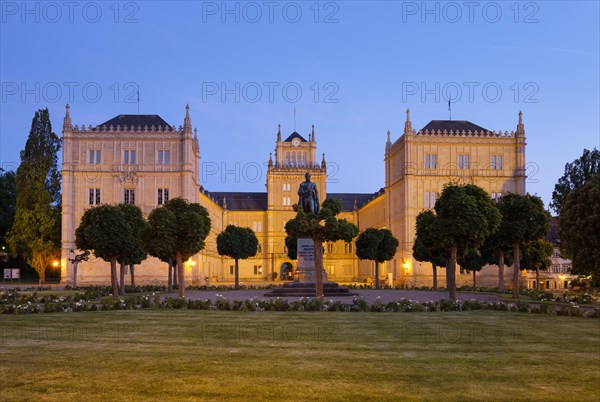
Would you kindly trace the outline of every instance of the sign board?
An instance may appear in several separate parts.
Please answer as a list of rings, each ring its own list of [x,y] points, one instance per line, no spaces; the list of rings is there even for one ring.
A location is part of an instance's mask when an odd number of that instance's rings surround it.
[[[20,269],[18,268],[6,268],[4,269],[3,278],[4,280],[9,279],[20,279]]]
[[[301,238],[297,240],[297,246],[298,268],[314,268],[314,243],[312,239],[306,238]]]

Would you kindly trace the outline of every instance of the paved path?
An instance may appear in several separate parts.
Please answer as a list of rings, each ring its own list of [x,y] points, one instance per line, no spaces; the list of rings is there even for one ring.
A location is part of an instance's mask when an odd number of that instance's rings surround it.
[[[444,291],[401,290],[386,290],[354,289],[350,291],[356,293],[368,302],[373,304],[379,296],[382,303],[386,303],[399,300],[403,298],[422,303],[429,301],[435,301],[443,299],[448,299],[448,293]],[[214,302],[219,295],[230,300],[240,300],[251,299],[255,297],[262,299],[268,299],[263,295],[271,290],[267,289],[265,290],[209,290],[211,291],[187,290],[185,296],[188,298],[196,300],[201,299],[210,299]],[[475,300],[491,302],[496,302],[501,300],[499,295],[485,293],[469,293],[457,292],[457,300]],[[346,296],[344,297],[325,297],[326,301],[328,299],[351,303],[354,296]],[[177,292],[164,295],[166,296],[177,297]],[[296,300],[300,297],[286,297],[287,300]]]

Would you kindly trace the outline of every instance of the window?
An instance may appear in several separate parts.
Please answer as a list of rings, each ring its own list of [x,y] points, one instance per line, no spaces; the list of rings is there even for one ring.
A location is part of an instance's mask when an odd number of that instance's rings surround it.
[[[328,265],[327,268],[327,274],[330,275],[335,275],[335,266],[333,265]]]
[[[571,264],[563,264],[562,267],[563,268],[563,272],[568,273],[570,272],[571,268]]]
[[[560,252],[558,248],[554,248],[553,254],[553,258],[554,257],[558,258],[560,256]]]
[[[458,168],[461,169],[469,169],[469,155],[465,154],[459,154],[458,157]]]
[[[124,203],[127,204],[135,204],[135,190],[133,189],[125,189],[124,192]]]
[[[435,169],[437,165],[437,155],[435,154],[425,154],[425,168],[428,169]]]
[[[231,269],[229,271],[230,275],[234,275],[234,273],[235,267],[232,265],[231,264],[229,268]]]
[[[98,188],[90,188],[89,191],[89,205],[99,205],[100,203],[100,189]]]
[[[256,232],[261,232],[262,230],[262,222],[253,222],[253,231]]]
[[[291,198],[289,197],[283,197],[283,205],[286,206],[290,206],[291,204]]]
[[[286,165],[290,166],[288,165],[290,165],[290,153],[288,152],[287,151],[285,155]]]
[[[89,150],[89,164],[100,164],[101,162],[101,150]]]
[[[436,201],[437,197],[437,193],[435,192],[425,192],[425,208],[430,209],[430,208],[434,208]]]
[[[499,200],[502,196],[502,192],[493,192],[491,193],[491,197],[494,201],[498,202]]]
[[[262,244],[258,243],[257,248],[257,253],[261,253],[262,251],[261,245]]]
[[[303,166],[307,166],[307,153],[305,152],[303,152],[302,157],[302,162]]]
[[[494,170],[498,170],[502,169],[502,155],[491,155],[490,160],[490,169]]]
[[[327,243],[326,249],[328,254],[331,254],[335,252],[335,244],[331,243]]]
[[[283,183],[283,191],[291,191],[291,187],[290,183]]]
[[[136,162],[136,151],[134,150],[124,150],[124,160],[123,158],[124,164],[135,164]]]
[[[167,203],[169,199],[169,189],[165,188],[159,188],[157,191],[157,203],[158,205],[162,205]]]
[[[158,153],[158,164],[162,164],[166,165],[170,164],[170,151],[168,150],[159,150]]]
[[[252,268],[254,268],[254,275],[261,275],[262,273],[262,266],[258,265],[256,265]]]
[[[353,248],[353,244],[351,243],[345,243],[345,253],[348,254],[352,254]]]

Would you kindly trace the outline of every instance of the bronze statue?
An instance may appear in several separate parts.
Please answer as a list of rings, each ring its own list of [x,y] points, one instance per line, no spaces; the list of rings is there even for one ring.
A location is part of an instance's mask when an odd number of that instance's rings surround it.
[[[320,206],[317,187],[315,183],[310,181],[311,176],[309,172],[305,173],[306,181],[301,183],[298,191],[299,199],[299,206],[301,206],[304,212],[310,212],[318,214],[320,209]]]

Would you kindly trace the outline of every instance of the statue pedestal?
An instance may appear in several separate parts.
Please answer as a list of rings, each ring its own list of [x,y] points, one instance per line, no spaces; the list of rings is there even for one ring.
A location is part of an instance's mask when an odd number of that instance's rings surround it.
[[[314,243],[312,239],[308,238],[299,238],[297,241],[297,266],[295,274],[294,282],[299,283],[310,283],[314,284],[316,282],[315,277],[314,247]],[[327,275],[323,269],[323,283],[327,282]]]

